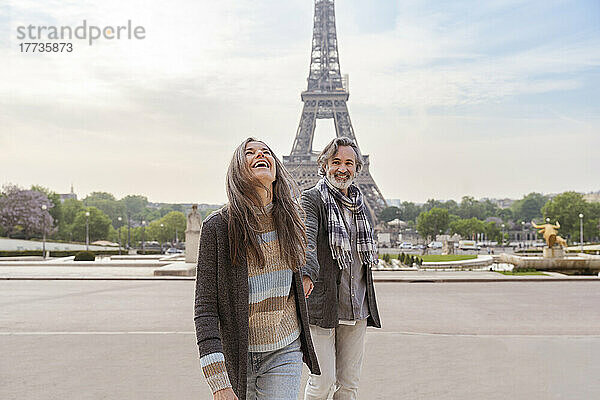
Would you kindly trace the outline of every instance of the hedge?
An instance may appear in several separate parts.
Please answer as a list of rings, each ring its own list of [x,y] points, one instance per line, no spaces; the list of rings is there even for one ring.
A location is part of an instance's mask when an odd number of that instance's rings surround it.
[[[11,251],[2,250],[0,253],[0,257],[8,257],[31,256],[43,256],[42,251],[40,250],[33,250]],[[63,257],[74,256],[82,250],[61,250],[57,251],[49,251],[50,257]],[[116,250],[99,250],[94,252],[95,254],[100,255],[118,255],[120,251]],[[127,250],[122,250],[122,254],[127,254]]]
[[[94,252],[88,251],[79,251],[75,256],[74,261],[95,261],[95,256]]]

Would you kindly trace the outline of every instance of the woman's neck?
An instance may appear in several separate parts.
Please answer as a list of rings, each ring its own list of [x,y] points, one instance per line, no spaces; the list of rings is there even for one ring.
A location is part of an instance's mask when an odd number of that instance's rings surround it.
[[[258,205],[263,207],[271,203],[273,199],[272,191],[268,191],[264,188],[263,187],[259,187],[258,189],[257,187],[257,193],[261,204]]]

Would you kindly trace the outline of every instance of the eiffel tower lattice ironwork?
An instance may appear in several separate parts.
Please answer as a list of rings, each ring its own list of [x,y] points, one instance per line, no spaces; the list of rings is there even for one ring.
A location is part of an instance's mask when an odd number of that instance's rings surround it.
[[[302,190],[307,189],[315,185],[319,179],[317,161],[318,152],[313,151],[312,147],[316,123],[316,119],[333,119],[337,137],[347,136],[357,143],[346,103],[349,97],[347,79],[342,79],[339,63],[335,17],[334,0],[315,0],[315,7],[311,57],[307,91],[301,92],[301,98],[304,104],[291,155],[283,157],[284,164],[294,177]],[[369,155],[363,155],[365,163],[355,182],[364,194],[367,206],[375,217],[387,204],[369,171]]]

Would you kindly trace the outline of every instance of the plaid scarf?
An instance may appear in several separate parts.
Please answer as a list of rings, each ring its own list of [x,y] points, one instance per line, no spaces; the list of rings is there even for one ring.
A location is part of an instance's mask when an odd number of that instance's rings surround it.
[[[376,246],[373,236],[373,232],[365,213],[365,205],[363,200],[363,196],[359,189],[353,183],[348,189],[349,196],[344,195],[340,190],[333,187],[325,176],[316,185],[326,206],[328,219],[327,224],[329,236],[329,243],[333,259],[337,260],[340,269],[346,268],[350,266],[353,260],[349,235],[343,220],[342,210],[338,207],[337,200],[346,208],[351,211],[356,223],[357,231],[357,249],[360,257],[363,264],[377,264],[378,259]]]

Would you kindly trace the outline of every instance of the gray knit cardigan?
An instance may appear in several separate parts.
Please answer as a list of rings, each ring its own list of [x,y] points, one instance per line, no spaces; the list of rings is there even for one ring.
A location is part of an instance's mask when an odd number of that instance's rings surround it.
[[[211,353],[220,352],[224,354],[227,372],[234,391],[240,400],[244,400],[246,396],[249,308],[248,267],[244,261],[241,266],[233,266],[230,259],[227,220],[228,216],[225,208],[215,212],[204,220],[200,240],[196,285],[194,319],[200,358]],[[311,339],[306,304],[303,292],[302,280],[299,272],[294,272],[292,283],[292,290],[296,300],[296,306],[300,328],[301,347],[304,361],[313,374],[321,374]]]

